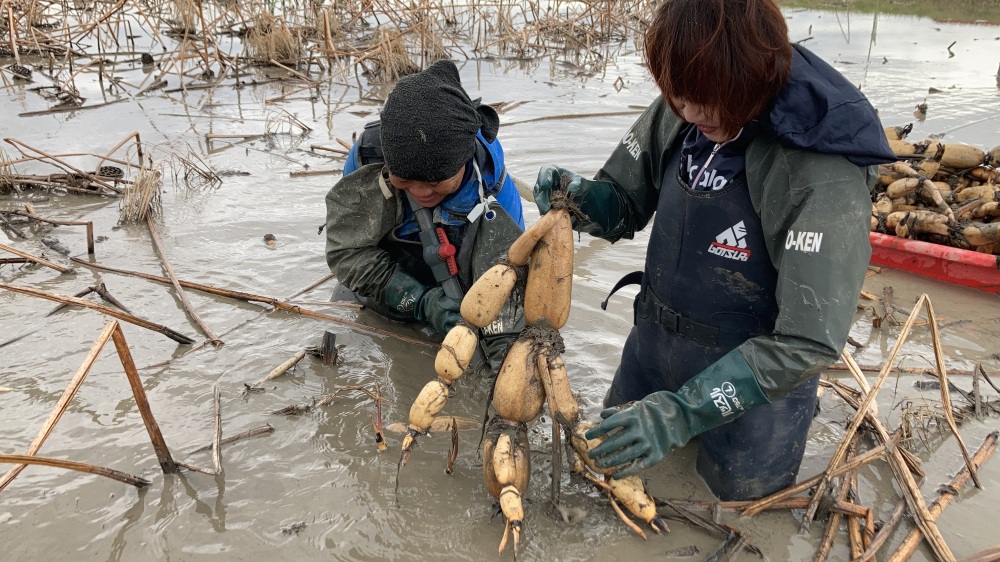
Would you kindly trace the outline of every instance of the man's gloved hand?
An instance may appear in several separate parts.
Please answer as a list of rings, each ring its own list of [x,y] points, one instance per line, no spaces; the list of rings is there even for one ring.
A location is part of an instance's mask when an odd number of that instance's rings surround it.
[[[446,295],[443,287],[434,287],[427,290],[419,300],[414,309],[415,317],[419,320],[431,324],[439,334],[444,335],[454,327],[461,319],[460,309],[461,301]]]
[[[415,318],[415,307],[429,288],[401,269],[393,273],[384,287],[379,301],[385,306],[403,315],[408,315]]]
[[[429,288],[401,269],[393,273],[383,290],[381,302],[386,306],[402,314],[410,314],[414,319],[431,324],[440,334],[444,335],[461,319],[460,310],[460,301],[446,295],[442,287]]]
[[[623,205],[620,195],[611,182],[590,180],[563,168],[551,165],[540,168],[533,191],[535,202],[541,214],[545,214],[550,210],[552,192],[561,190],[565,184],[565,193],[588,218],[580,221],[574,216],[573,224],[576,229],[594,236],[603,236],[622,227],[623,219],[622,215]]]
[[[759,385],[751,368],[738,349],[734,349],[683,385],[676,393],[665,391],[655,392],[638,401],[620,407],[608,408],[601,412],[602,422],[585,434],[588,439],[604,436],[605,440],[588,453],[598,467],[605,468],[623,466],[614,472],[616,479],[628,476],[662,461],[670,451],[684,445],[694,436],[735,419],[750,408],[770,402]]]

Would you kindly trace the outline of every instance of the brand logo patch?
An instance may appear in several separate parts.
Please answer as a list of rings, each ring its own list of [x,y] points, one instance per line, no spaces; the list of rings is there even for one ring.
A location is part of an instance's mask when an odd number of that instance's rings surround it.
[[[693,156],[689,155],[687,158],[688,177],[693,178],[692,181],[697,180],[697,185],[690,186],[695,189],[718,190],[722,189],[730,182],[727,178],[720,174],[718,170],[714,168],[709,171],[699,171],[699,166],[694,164]]]
[[[739,261],[747,261],[752,253],[747,247],[745,236],[746,236],[746,229],[743,221],[724,231],[717,236],[716,240],[711,243],[708,249],[709,253],[722,257]]]
[[[718,387],[714,388],[710,394],[713,402],[719,411],[724,417],[734,414],[736,410],[743,411],[744,409],[741,401],[736,396],[736,388],[732,383],[727,381]]]
[[[400,312],[408,312],[412,311],[415,305],[416,300],[413,295],[407,294],[402,297],[396,308]]]
[[[642,148],[636,135],[631,130],[622,138],[622,145],[624,145],[631,156],[638,161]]]
[[[716,407],[723,416],[728,416],[734,413],[732,406],[730,404],[729,397],[727,397],[723,389],[718,387],[713,389],[710,395]],[[727,385],[732,386],[729,382],[724,384]]]
[[[797,232],[789,230],[786,237],[785,250],[793,249],[799,251],[816,253],[820,251],[823,236],[823,232]]]

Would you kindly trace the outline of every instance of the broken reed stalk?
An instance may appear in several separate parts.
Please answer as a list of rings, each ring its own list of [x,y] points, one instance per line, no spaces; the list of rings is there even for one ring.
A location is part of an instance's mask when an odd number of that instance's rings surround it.
[[[8,455],[3,458],[12,460],[0,461],[16,463],[0,480],[0,492],[29,464],[40,464],[89,472],[118,479],[138,486],[147,485],[148,481],[138,479],[145,483],[138,483],[135,477],[112,470],[74,462],[34,457],[64,413],[109,339],[114,341],[116,351],[129,383],[163,473],[177,472],[177,466],[173,461],[169,451],[152,413],[121,328],[117,321],[111,321],[105,327],[67,387],[54,409],[30,446],[26,455]]]
[[[160,333],[181,344],[191,344],[194,340],[165,326],[158,324],[79,298],[45,292],[25,287],[19,287],[0,283],[0,289],[6,289],[10,291],[66,304],[79,306],[91,309],[114,318]]]
[[[847,461],[826,472],[817,475],[763,498],[745,503],[745,507],[742,508],[742,516],[749,516],[755,515],[765,510],[774,509],[776,505],[786,505],[781,502],[788,500],[820,483],[855,470],[869,463],[884,457],[897,449],[897,441],[893,439]],[[738,502],[725,502],[734,505],[744,505]],[[816,494],[822,495],[820,491]]]
[[[503,123],[504,128],[516,125],[555,120],[587,119],[592,118],[614,117],[623,116],[632,116],[641,114],[645,110],[629,110],[625,111],[598,112],[590,113],[552,115]]]
[[[105,284],[102,282],[93,287],[88,287],[89,291],[94,292],[100,296],[103,300],[129,314],[133,314],[127,307],[107,291]]]
[[[682,507],[689,509],[710,512],[737,512],[742,514],[747,508],[752,506],[757,500],[729,501],[704,501],[677,499],[669,500],[656,500],[657,505],[667,505],[673,508]],[[853,517],[866,518],[871,513],[870,509],[848,501],[836,501],[829,504],[829,511]],[[804,496],[797,496],[788,498],[770,504],[764,509],[768,511],[785,510],[799,510],[807,508],[811,498]]]
[[[161,259],[162,265],[187,313],[212,345],[217,348],[224,344],[221,340],[204,322],[197,313],[179,282],[165,253],[159,237],[158,230],[151,216],[147,216],[146,220],[155,249]]]
[[[260,380],[256,382],[253,386],[259,386],[268,381],[276,378],[286,372],[298,363],[306,354],[306,350],[302,349],[297,352],[289,359],[274,369]]]
[[[289,172],[289,177],[310,177],[324,175],[330,175],[343,173],[343,169],[336,169],[307,170],[295,170]]]
[[[15,147],[23,156],[28,157],[22,148],[40,155],[40,157],[34,157],[38,160],[49,160],[54,164],[81,176],[85,178],[92,183],[97,185],[114,193],[121,194],[122,190],[97,178],[94,174],[88,173],[68,164],[62,160],[41,150],[32,147],[16,139],[7,137],[3,140]],[[74,110],[81,108],[72,108]]]
[[[288,99],[292,96],[316,88],[315,84],[310,84],[272,98],[265,99],[265,104],[270,105],[278,102],[284,100]]]
[[[977,363],[973,380],[974,413],[977,419],[982,420],[982,403],[980,389],[980,374],[983,370],[981,363]]]
[[[224,331],[223,336],[229,334],[272,311],[276,309],[272,309],[262,311],[250,318],[246,319]],[[198,350],[205,346],[208,342],[206,341],[194,346],[178,356],[172,358],[155,364],[149,365],[143,368],[149,368],[167,365],[173,360]],[[292,299],[309,291],[334,277],[332,273],[314,282],[307,287],[300,290],[286,298]]]
[[[875,431],[875,436],[880,443],[888,443],[892,441],[901,440],[902,431],[898,429],[890,434],[878,417],[868,412],[864,421]],[[821,380],[821,384],[833,389],[835,393],[849,405],[857,411],[860,405],[860,392],[835,381]],[[924,472],[920,465],[920,460],[904,447],[897,447],[909,471],[921,479],[924,477]]]
[[[749,542],[749,538],[745,534],[739,533],[732,533],[727,537],[716,551],[708,557],[708,560],[713,560],[719,562],[734,562],[742,551],[746,548]]]
[[[20,65],[19,50],[17,44],[13,12],[13,2],[7,4],[8,37],[10,48],[16,64]]]
[[[11,211],[6,211],[6,213],[30,218],[34,220],[56,225],[71,226],[84,226],[86,230],[87,248],[88,255],[95,255],[95,249],[93,225],[93,221],[71,221],[47,218],[39,216],[32,212],[28,211],[13,210]]]
[[[116,193],[101,192],[91,189],[76,187],[69,183],[75,179],[71,174],[50,174],[42,176],[26,176],[22,175],[9,177],[11,182],[20,186],[37,186],[44,189],[60,189],[69,192],[84,195],[98,195],[108,197],[119,197]]]
[[[825,562],[829,556],[834,541],[839,530],[842,514],[835,511],[830,514],[824,534],[812,561],[817,562]],[[852,470],[850,473],[842,478],[835,501],[842,503],[846,501],[849,493],[851,480],[850,476],[854,474]],[[860,442],[860,434],[855,433],[851,442],[845,455],[845,461],[849,462],[854,456]],[[825,494],[827,490],[817,489],[815,494],[820,495]]]
[[[928,541],[938,558],[946,562],[953,562],[955,558],[929,513],[919,489],[901,454],[895,449],[888,455],[890,466],[907,500],[912,513],[920,530]],[[830,462],[828,470],[835,468],[840,462],[846,450],[849,441],[865,419],[870,407],[893,365],[917,317],[918,310],[929,301],[928,294],[922,294],[903,327],[898,338],[887,359],[884,366],[870,392],[864,393],[864,397],[857,413],[846,431],[845,436]],[[817,493],[802,519],[802,528],[806,529],[815,515],[820,495]],[[830,477],[825,475],[818,489],[824,489]]]
[[[106,153],[99,161],[96,167],[99,171],[105,161],[112,160],[111,155],[113,154],[127,142],[131,139],[135,140],[136,151],[138,160],[140,163],[144,161],[144,155],[140,136],[138,131],[134,131],[128,135],[121,141]],[[118,163],[122,162],[119,160],[113,160]]]
[[[676,500],[670,501],[662,500],[658,500],[657,504],[665,505],[679,514],[679,518],[695,526],[703,529],[709,532],[713,532],[727,538],[734,533],[742,535],[741,531],[728,525],[718,523],[704,518],[692,512],[687,508],[682,505],[686,503],[686,500]],[[764,558],[763,552],[752,544],[748,543],[747,549],[762,558]],[[710,506],[706,511],[713,511]],[[711,503],[709,502],[693,502],[696,503]]]
[[[310,87],[314,87],[318,84],[316,81],[304,75],[296,70],[285,65],[272,58],[268,62],[273,65],[283,69],[300,79],[310,84],[309,88]]]
[[[159,195],[161,184],[160,173],[143,165],[133,185],[127,192],[128,199],[123,202],[120,218],[120,222],[138,222],[143,221],[147,224],[155,251],[160,258],[162,266],[175,290],[178,298],[186,312],[200,330],[215,347],[220,347],[223,343],[202,320],[191,303],[176,276],[163,248],[154,219],[160,212]]]
[[[948,387],[947,373],[944,363],[944,354],[941,343],[934,311],[931,301],[927,299],[926,306],[934,348],[935,360],[938,376],[940,380],[941,399],[946,420],[959,446],[976,488],[982,488],[977,472],[972,464],[968,449],[958,430],[957,424],[954,418],[952,404]]]
[[[38,452],[56,424],[65,412],[70,402],[76,394],[93,365],[96,361],[100,352],[111,338],[117,324],[111,321],[106,326],[92,347],[40,430],[30,445],[26,454],[32,456]],[[21,464],[8,470],[0,479],[0,492],[27,466]]]
[[[245,439],[258,436],[268,435],[274,432],[275,428],[268,423],[263,426],[253,428],[242,433],[221,439],[219,442],[219,447]],[[214,440],[213,443],[202,446],[187,453],[188,456],[202,452],[211,450],[214,446]]]
[[[6,245],[0,243],[0,250],[2,250],[19,256],[34,263],[50,268],[63,274],[73,273],[72,269],[63,267],[36,256],[21,251]]]
[[[1,230],[7,233],[9,238],[16,238],[25,239],[28,237],[10,221],[0,213],[0,230]],[[0,188],[4,188],[2,181],[2,175],[0,175]]]
[[[852,560],[858,557],[864,551],[865,547],[861,529],[861,518],[853,516],[848,516],[846,523],[847,523],[848,537]],[[855,501],[858,497],[858,483],[857,472],[853,471],[847,478],[848,482],[847,498]]]
[[[9,464],[19,464],[17,466],[38,465],[71,470],[102,476],[141,488],[150,484],[149,480],[112,469],[79,462],[29,455],[0,455],[0,463]]]
[[[328,306],[338,308],[359,309],[364,308],[364,305],[356,302],[340,301],[329,301],[307,300],[301,300],[299,299],[293,300],[286,299],[283,301],[290,305],[299,306]]]
[[[175,461],[175,465],[193,472],[197,472],[209,475],[215,475],[216,473],[211,469],[201,467],[187,463],[178,461]]]
[[[316,151],[324,151],[333,153],[339,156],[346,156],[349,154],[349,150],[331,147],[327,147],[316,145],[311,145],[309,150]]]
[[[952,480],[948,486],[939,489],[938,496],[932,503],[928,509],[929,516],[936,519],[965,486],[971,478],[970,464],[966,464]],[[920,529],[913,529],[889,559],[888,562],[902,562],[909,559],[921,541]],[[991,457],[997,447],[998,431],[993,431],[986,438],[971,460],[972,466],[978,468]]]
[[[378,384],[374,392],[365,387],[356,385],[340,387],[333,392],[326,395],[316,402],[315,406],[319,407],[327,405],[333,402],[336,397],[343,393],[351,391],[356,391],[361,392],[367,396],[379,405],[381,404],[382,398],[378,390]]]
[[[202,284],[178,280],[183,287],[247,302],[255,302],[270,305],[277,309],[319,319],[326,320],[373,334],[394,338],[404,342],[430,346],[436,346],[437,344],[424,340],[413,338],[385,330],[350,321],[330,315],[303,308],[272,297],[222,289]],[[94,269],[138,277],[160,283],[169,283],[168,279],[138,272],[118,269],[86,262],[77,258],[69,258],[73,261]],[[322,281],[328,280],[329,276]]]
[[[846,350],[842,352],[841,356],[845,363],[847,365],[852,376],[858,384],[861,389],[864,393],[870,393],[872,390],[870,384],[861,371],[853,356],[846,352]],[[878,405],[876,402],[872,402],[870,409],[871,414],[874,418],[878,416]]]
[[[221,414],[221,392],[217,383],[213,389],[214,399],[214,413],[213,417],[214,423],[214,437],[212,447],[213,469],[216,475],[221,475],[223,471],[221,456],[222,425]]]
[[[379,385],[377,381],[374,385],[374,398],[376,410],[376,414],[372,418],[372,424],[375,435],[376,444],[379,451],[383,452],[387,450],[387,445],[384,438],[384,432],[382,406],[383,401]],[[452,427],[454,432],[458,430],[458,424],[453,422]]]
[[[901,499],[897,504],[888,520],[884,521],[881,528],[874,535],[866,546],[861,554],[852,558],[852,562],[866,562],[873,559],[878,551],[890,537],[905,515],[907,506],[905,499]],[[922,478],[918,483],[922,483]]]
[[[122,99],[111,100],[101,103],[92,104],[88,105],[57,107],[42,110],[23,112],[18,114],[19,117],[28,117],[53,114],[74,112],[84,110],[99,108],[123,102],[129,100],[129,98],[120,98]],[[104,185],[114,192],[120,191],[116,188]]]
[[[454,469],[454,465],[457,460],[459,452],[459,435],[457,425],[452,424],[450,429],[451,433],[451,446],[448,453],[446,465],[445,473],[449,475],[453,474]]]
[[[118,322],[113,322],[114,328],[112,335],[117,352],[129,383],[138,408],[162,470],[165,474],[178,472],[178,468],[174,462],[157,423],[153,415],[123,332]]]

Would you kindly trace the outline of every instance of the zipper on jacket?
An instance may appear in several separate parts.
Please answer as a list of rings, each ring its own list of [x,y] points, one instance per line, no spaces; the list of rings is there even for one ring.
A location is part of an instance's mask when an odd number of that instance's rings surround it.
[[[713,159],[722,147],[737,139],[743,131],[742,127],[734,137],[721,143],[716,143],[711,152],[710,155],[704,164],[700,168],[693,181],[690,182],[691,189],[698,190],[698,181]],[[711,192],[711,189],[706,190]]]

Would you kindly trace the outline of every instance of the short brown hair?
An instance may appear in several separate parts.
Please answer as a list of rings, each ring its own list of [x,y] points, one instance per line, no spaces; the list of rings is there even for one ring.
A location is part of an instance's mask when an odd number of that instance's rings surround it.
[[[773,0],[666,0],[657,9],[645,36],[645,47],[647,64],[664,97],[676,114],[681,115],[672,99],[681,99],[706,106],[718,112],[721,129],[734,133],[764,110],[771,98],[781,90],[790,75],[792,51],[783,14]]]

